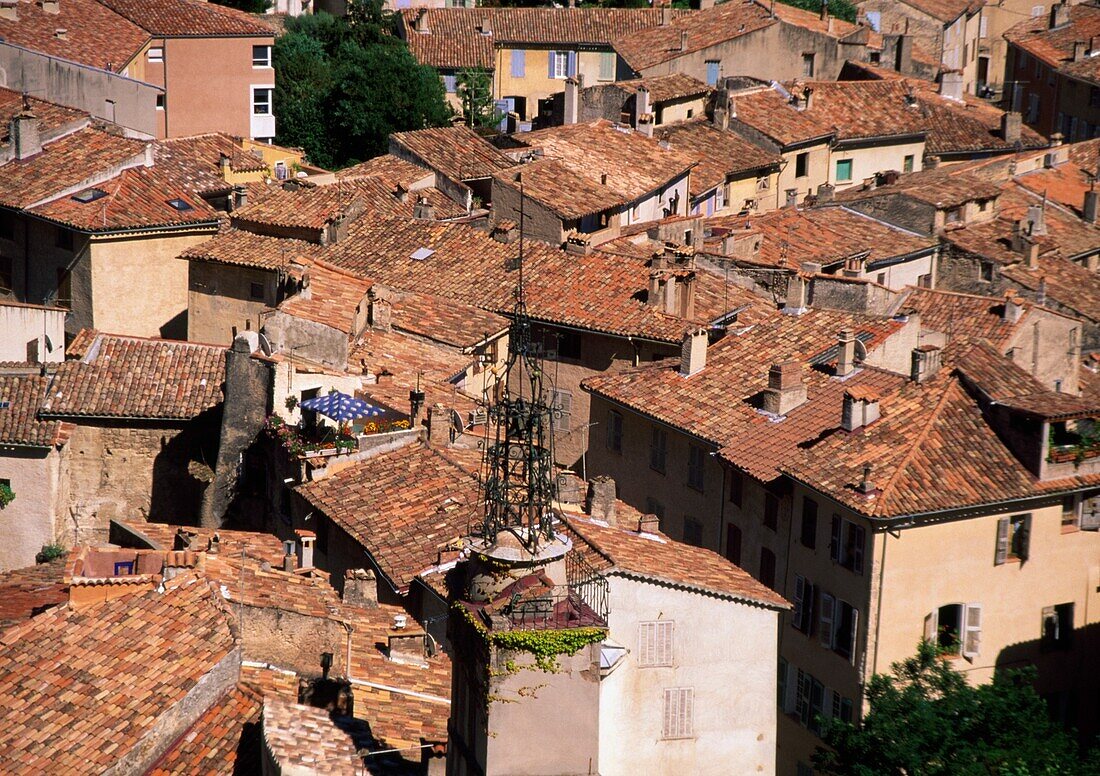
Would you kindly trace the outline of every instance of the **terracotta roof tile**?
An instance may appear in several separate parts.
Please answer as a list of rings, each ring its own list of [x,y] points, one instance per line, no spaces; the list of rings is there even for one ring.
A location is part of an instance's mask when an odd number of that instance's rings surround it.
[[[222,175],[220,161],[223,155],[231,158],[231,168],[235,172],[259,172],[267,170],[267,165],[260,159],[242,152],[240,140],[224,133],[209,133],[199,135],[159,140],[154,145],[153,149],[156,166],[200,196],[212,196],[229,192],[233,186]]]
[[[272,270],[280,270],[289,266],[292,261],[300,263],[321,255],[323,251],[322,247],[314,243],[299,240],[262,235],[240,229],[226,228],[208,241],[194,246],[181,253],[181,258],[190,260],[253,267]]]
[[[51,138],[69,128],[74,128],[88,121],[88,114],[82,111],[54,103],[28,96],[27,100],[31,110],[38,120],[40,133],[43,138]],[[7,88],[0,88],[0,141],[6,145],[10,142],[11,119],[18,113],[22,112],[24,98],[21,93]]]
[[[997,198],[1002,192],[1001,186],[981,175],[964,168],[942,167],[901,175],[895,183],[883,185],[870,189],[853,187],[836,194],[836,201],[844,202],[875,198],[893,194],[900,194],[942,209],[955,207],[969,201]]]
[[[353,330],[359,306],[371,285],[371,281],[316,258],[307,265],[310,284],[308,295],[299,293],[285,299],[277,308],[284,313],[325,325],[352,336],[358,333]]]
[[[61,363],[50,383],[46,399],[41,408],[41,416],[140,417],[188,420],[222,403],[226,347],[104,334],[99,334],[82,359]]]
[[[352,179],[360,177],[377,177],[394,184],[401,184],[407,188],[413,184],[434,175],[433,171],[391,154],[385,154],[335,172],[337,179]]]
[[[62,424],[55,420],[39,420],[37,414],[45,397],[50,379],[36,374],[28,375],[0,375],[0,444],[41,447],[49,447],[59,444],[62,438]]]
[[[790,99],[776,88],[767,86],[735,92],[732,96],[735,112],[730,122],[735,131],[741,123],[762,133],[781,147],[813,139],[832,137],[838,133],[834,123],[827,115],[810,110],[799,110],[790,103]]]
[[[919,312],[922,331],[933,331],[948,336],[951,342],[967,339],[983,339],[999,347],[1007,342],[1024,324],[1033,305],[1029,300],[1017,297],[1025,312],[1014,324],[1004,318],[1004,299],[951,292],[937,289],[910,288],[902,306]]]
[[[439,296],[411,293],[402,293],[394,300],[392,320],[394,328],[448,345],[464,349],[471,348],[507,329],[510,320],[501,315]]]
[[[704,117],[664,127],[660,131],[661,138],[668,141],[672,148],[692,155],[699,161],[691,176],[691,195],[695,197],[725,183],[728,176],[753,171],[760,171],[779,166],[782,160],[780,155],[757,145],[735,133],[719,129]]]
[[[0,19],[0,34],[6,42],[93,67],[121,72],[151,37],[148,32],[96,0],[69,0],[60,4],[58,13],[48,13],[36,2],[18,2],[16,20]],[[55,35],[58,29],[66,29],[65,38]]]
[[[97,0],[103,5],[157,37],[254,36],[274,36],[274,29],[255,16],[229,7],[192,0]]]
[[[1005,32],[1005,40],[1056,69],[1073,61],[1075,42],[1087,42],[1100,34],[1100,8],[1092,4],[1085,3],[1078,5],[1070,5],[1068,9],[1070,24],[1053,29],[1049,27],[1050,12],[1023,20]]]
[[[230,776],[241,773],[258,773],[261,767],[259,722],[263,698],[245,684],[238,684],[212,705],[165,753],[154,767],[147,772],[151,776],[170,776],[183,773],[200,773],[212,776]]]
[[[251,202],[231,213],[234,227],[248,229],[250,225],[259,225],[318,230],[340,218],[353,217],[365,205],[365,196],[357,181],[350,181],[324,186],[295,186],[291,188],[273,187],[255,202]]]
[[[65,577],[67,557],[63,557],[30,567],[8,571],[0,574],[0,630],[24,621],[50,608],[69,602],[69,592]]]
[[[1052,166],[1037,165],[1035,169],[1015,176],[1015,180],[1017,184],[1037,194],[1044,195],[1049,199],[1082,216],[1085,193],[1090,189],[1100,167],[1100,138],[1068,144],[1069,162]],[[1034,158],[1034,154],[1020,155]]]
[[[454,181],[487,178],[499,171],[514,166],[515,162],[466,126],[450,126],[452,127],[431,128],[395,133],[390,136],[391,148],[396,146],[414,154],[433,169],[437,170]]]
[[[614,86],[629,93],[635,93],[644,85],[649,91],[651,104],[664,102],[682,98],[708,95],[713,88],[693,77],[682,73],[670,74],[615,82]]]
[[[371,746],[372,740],[369,727],[362,722],[351,718],[335,716],[320,708],[284,702],[274,698],[266,698],[263,704],[262,727],[264,744],[280,772],[316,774],[320,776],[355,776],[364,770],[364,759],[356,753]]]
[[[964,13],[971,14],[984,6],[984,0],[901,0],[906,4],[943,22],[952,22]]]

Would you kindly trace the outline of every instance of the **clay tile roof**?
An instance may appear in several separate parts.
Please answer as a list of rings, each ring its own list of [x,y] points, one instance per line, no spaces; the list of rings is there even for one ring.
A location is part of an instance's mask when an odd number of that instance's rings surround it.
[[[68,586],[64,579],[67,563],[66,556],[48,562],[0,574],[0,630],[4,629],[33,617],[52,607],[68,602],[69,597]]]
[[[232,604],[264,609],[275,609],[314,618],[341,619],[341,600],[327,581],[328,573],[322,576],[304,573],[283,571],[282,567],[247,556],[243,559],[235,552],[220,552],[216,555],[206,555],[205,573],[220,584],[222,597]]]
[[[7,42],[46,54],[97,68],[108,68],[116,72],[122,72],[133,57],[139,52],[149,39],[149,33],[96,0],[68,0],[59,4],[59,13],[48,13],[36,2],[19,2],[17,6],[18,20],[0,19],[0,36]],[[64,29],[68,32],[64,38],[57,37],[57,29]]]
[[[952,22],[964,13],[972,14],[984,6],[984,0],[901,0],[906,4],[942,22]]]
[[[263,697],[245,684],[238,684],[207,709],[183,735],[167,750],[154,767],[147,772],[149,776],[171,776],[182,773],[202,773],[211,776],[232,776],[239,773],[259,773],[261,768],[261,740],[258,727]]]
[[[426,393],[426,406],[441,403],[463,413],[474,409],[474,400],[460,393],[451,380],[469,367],[474,358],[445,345],[396,331],[387,332],[367,329],[353,342],[348,358],[349,368],[380,377],[379,381],[369,386],[369,403],[390,409],[390,416],[407,415],[409,410],[408,392],[418,385]]]
[[[708,94],[712,91],[712,87],[697,79],[682,73],[673,73],[668,75],[656,76],[615,82],[615,86],[629,93],[635,93],[644,85],[649,91],[651,103],[659,103],[689,97],[700,96]]]
[[[789,98],[773,87],[763,87],[735,93],[732,97],[737,115],[731,118],[731,125],[735,128],[742,123],[762,133],[779,145],[784,146],[820,138],[832,137],[837,132],[835,124],[826,113],[809,110],[799,110],[791,104]]]
[[[334,328],[350,336],[357,333],[353,330],[359,306],[371,285],[369,281],[348,271],[319,260],[314,260],[309,264],[310,291],[308,295],[296,294],[283,301],[278,308],[282,312]]]
[[[1005,32],[1004,37],[1012,44],[1054,68],[1060,68],[1073,60],[1075,43],[1089,41],[1100,34],[1100,8],[1090,3],[1069,6],[1070,24],[1053,29],[1049,28],[1050,13],[1045,13],[1022,21]]]
[[[1002,187],[973,172],[966,170],[956,170],[949,167],[924,170],[900,176],[895,183],[865,190],[860,187],[853,187],[836,194],[836,200],[841,202],[875,198],[893,194],[899,194],[932,205],[938,209],[952,208],[971,201],[997,198],[1002,192]]]
[[[437,563],[439,546],[467,534],[470,524],[477,519],[478,487],[476,477],[481,458],[480,453],[456,448],[434,449],[419,442],[396,450],[368,458],[325,478],[299,486],[296,491],[315,508],[320,510],[363,546],[395,589],[404,590],[416,575]]]
[[[276,187],[269,190],[255,202],[251,202],[232,213],[232,221],[235,227],[242,228],[255,224],[281,227],[319,230],[338,219],[356,211],[363,206],[364,194],[356,182],[341,182],[334,185],[294,187],[290,188]]]
[[[426,165],[455,181],[488,178],[498,171],[514,166],[515,162],[483,138],[466,126],[452,126],[395,133],[390,136],[391,147],[396,146],[416,156]]]
[[[493,47],[519,43],[537,48],[555,44],[581,44],[607,46],[617,37],[660,24],[661,13],[659,9],[562,8],[450,8],[426,10],[429,33],[415,32],[415,19],[422,9],[402,10],[401,23],[411,52],[421,63],[440,68],[457,69],[472,67],[490,70],[494,68]],[[487,22],[492,34],[483,34],[479,28]],[[528,68],[539,66],[534,62],[528,61]],[[673,15],[685,15],[682,10]]]
[[[1030,311],[1033,303],[1018,296],[1019,303],[1024,307],[1025,313],[1018,318],[1015,324],[1004,319],[1004,299],[951,292],[937,289],[911,288],[908,292],[903,306],[913,309],[920,314],[921,328],[947,335],[951,341],[966,339],[984,339],[998,346],[1006,343],[1024,324],[1027,319],[1026,311]]]
[[[274,36],[274,29],[255,16],[235,9],[196,0],[97,0],[103,5],[157,37],[205,37]]]
[[[293,260],[299,263],[322,255],[321,246],[306,241],[262,235],[247,231],[229,228],[224,230],[209,240],[194,246],[181,253],[181,258],[192,260],[278,270],[285,269]]]
[[[397,217],[412,218],[416,211],[416,205],[421,198],[426,199],[428,204],[432,206],[432,219],[439,220],[463,217],[467,215],[465,207],[444,194],[441,190],[433,186],[408,191],[406,187],[402,189],[402,184],[379,176],[359,176],[340,179],[340,183],[354,187],[361,195],[364,207],[364,214],[377,217]],[[431,175],[431,171],[425,171],[426,175]],[[403,202],[399,194],[404,196]]]
[[[208,133],[199,135],[159,140],[154,145],[154,155],[156,167],[170,173],[173,178],[184,183],[194,192],[203,196],[223,194],[232,189],[233,185],[227,182],[221,173],[220,160],[223,155],[231,158],[231,169],[235,172],[258,172],[267,170],[267,165],[260,159],[242,151],[239,139],[223,133]]]
[[[1100,167],[1100,138],[1068,144],[1069,162],[1048,167],[1043,165],[1022,174],[1017,174],[1014,180],[1017,184],[1037,194],[1044,195],[1081,217],[1085,193],[1090,189]]]
[[[226,347],[106,334],[99,334],[83,357],[60,364],[49,385],[46,398],[40,410],[43,417],[69,416],[189,420],[222,403]]]
[[[31,110],[38,119],[40,132],[44,138],[50,138],[89,120],[88,113],[33,97],[27,97]],[[23,95],[16,91],[0,87],[0,142],[6,144],[10,143],[10,123],[12,118],[23,110]]]
[[[136,594],[74,610],[68,606],[57,607],[0,633],[0,696],[2,700],[0,743],[5,752],[5,773],[36,774],[47,772],[104,771],[116,763],[147,735],[162,712],[178,704],[235,646],[228,620],[207,583],[191,573],[178,576],[166,590]]]
[[[754,579],[747,572],[710,550],[674,541],[660,533],[638,533],[636,515],[620,503],[616,508],[619,525],[634,517],[634,526],[613,527],[577,514],[561,513],[561,520],[574,542],[583,544],[578,551],[592,550],[605,561],[596,567],[611,565],[610,572],[701,592],[707,594],[777,609],[786,609],[791,606],[784,598]]]
[[[29,375],[0,375],[0,444],[41,447],[50,447],[60,443],[62,436],[62,424],[55,420],[38,420],[37,413],[46,395],[49,378],[33,374]]]
[[[661,137],[669,142],[672,148],[691,154],[699,160],[691,175],[691,196],[698,196],[727,181],[727,176],[778,166],[783,159],[780,155],[757,145],[735,133],[719,129],[702,117],[662,128]]]
[[[629,200],[623,194],[607,185],[601,184],[599,179],[577,172],[556,159],[539,159],[523,166],[521,170],[498,173],[495,179],[507,187],[518,189],[517,173],[522,174],[524,196],[542,204],[563,219],[576,219],[626,204]]]
[[[393,305],[393,326],[397,329],[449,345],[464,349],[473,347],[507,329],[510,320],[495,313],[438,296],[410,293],[400,295]]]
[[[432,170],[426,168],[391,154],[385,154],[335,172],[337,179],[341,180],[365,177],[374,177],[379,178],[393,185],[402,185],[408,188],[413,184],[433,176]]]
[[[356,753],[371,746],[372,740],[369,725],[359,720],[331,715],[323,709],[267,698],[263,702],[262,723],[264,745],[280,772],[317,774],[317,776],[355,776],[364,771],[364,759]]]
[[[23,160],[12,159],[1,166],[0,203],[13,208],[24,208],[56,196],[78,186],[92,175],[125,165],[132,166],[143,162],[147,142],[126,138],[91,126],[44,144],[43,152]]]

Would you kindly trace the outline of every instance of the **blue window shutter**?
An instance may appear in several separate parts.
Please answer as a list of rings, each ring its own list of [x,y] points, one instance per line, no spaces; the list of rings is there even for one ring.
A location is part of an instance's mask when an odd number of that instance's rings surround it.
[[[719,61],[706,61],[706,81],[708,85],[713,86],[717,85],[719,74]]]
[[[572,77],[576,76],[577,68],[577,53],[572,51],[567,53],[567,76]]]
[[[555,56],[557,52],[553,51],[549,51],[548,78],[555,78]]]
[[[517,78],[521,78],[525,77],[525,51],[514,49],[511,52],[511,76]]]
[[[494,107],[500,119],[498,129],[502,132],[507,131],[507,116],[510,111],[514,110],[514,100],[510,99],[502,99],[494,101]]]

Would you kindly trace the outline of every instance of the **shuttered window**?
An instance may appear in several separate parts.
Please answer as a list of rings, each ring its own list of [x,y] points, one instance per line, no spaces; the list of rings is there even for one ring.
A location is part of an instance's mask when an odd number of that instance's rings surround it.
[[[812,499],[804,497],[803,500],[802,519],[800,537],[802,545],[810,549],[816,548],[817,519],[818,507],[816,502]]]
[[[995,565],[1001,565],[1010,560],[1026,561],[1029,556],[1031,514],[1023,514],[999,519],[997,525],[997,534],[995,552]]]
[[[819,625],[819,635],[821,644],[831,649],[834,644],[834,624],[836,601],[832,595],[827,593],[822,593],[821,597],[821,601]]]
[[[650,467],[658,472],[665,473],[666,467],[667,432],[662,428],[655,426],[652,429],[650,449]]]
[[[638,664],[645,667],[662,666],[671,666],[673,662],[673,643],[675,622],[670,620],[659,620],[661,621],[643,622],[639,624]]]
[[[688,486],[699,491],[704,491],[704,480],[705,464],[707,453],[703,447],[693,444],[689,444],[689,453],[687,482]]]
[[[521,78],[525,77],[525,51],[521,49],[513,49],[511,52],[510,75],[514,78]]]
[[[616,56],[615,52],[601,52],[600,54],[598,79],[602,81],[611,81],[615,79],[616,61]]]
[[[664,690],[662,739],[689,738],[693,736],[694,694],[693,688],[670,688]]]
[[[551,398],[553,414],[553,429],[556,431],[568,432],[571,427],[571,411],[572,395],[569,391],[554,389],[551,394]]]
[[[817,593],[817,587],[800,575],[796,575],[795,579],[794,602],[794,608],[792,614],[792,625],[797,629],[808,635],[812,632],[815,609],[815,601]]]
[[[613,410],[609,410],[608,416],[607,435],[607,446],[609,450],[616,452],[622,452],[622,425],[623,419],[621,414]]]

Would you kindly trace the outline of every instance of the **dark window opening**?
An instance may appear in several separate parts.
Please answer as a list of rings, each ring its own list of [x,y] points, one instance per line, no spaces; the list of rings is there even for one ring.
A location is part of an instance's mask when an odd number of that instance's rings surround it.
[[[744,476],[739,470],[730,469],[730,488],[729,501],[739,507],[743,504]]]
[[[264,299],[264,291],[263,284],[258,282],[250,282],[250,298],[260,300]]]
[[[810,549],[816,549],[817,515],[818,510],[816,502],[813,499],[803,498],[803,506],[801,528],[801,535],[800,537],[802,545]]]
[[[760,558],[759,581],[770,588],[774,589],[775,581],[775,570],[776,560],[775,555],[769,548],[761,548]]]
[[[798,153],[796,157],[796,167],[795,171],[796,177],[805,177],[808,175],[809,157],[809,152]]]
[[[764,526],[774,531],[777,530],[779,503],[779,498],[770,492],[766,492],[764,498],[764,515],[763,520]]]
[[[727,528],[726,537],[725,558],[736,565],[740,565],[741,561],[742,545],[742,531],[738,526],[728,523]]]
[[[702,523],[690,516],[685,516],[684,520],[683,541],[687,544],[699,547],[703,547],[703,528]]]

